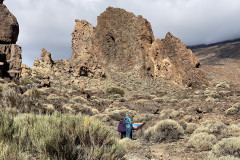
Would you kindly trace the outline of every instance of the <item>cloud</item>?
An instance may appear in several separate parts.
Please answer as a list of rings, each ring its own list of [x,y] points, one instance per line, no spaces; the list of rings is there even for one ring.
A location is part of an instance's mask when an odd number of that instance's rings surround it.
[[[77,0],[79,1],[73,0],[19,0],[15,1],[7,0],[4,2],[9,9],[17,18],[20,25],[20,32],[19,39],[17,43],[23,47],[23,63],[32,66],[35,57],[39,57],[42,48],[45,48],[52,53],[52,57],[55,59],[66,59],[71,57],[71,34],[75,24],[74,19],[84,19],[96,26],[97,24],[97,16],[105,10],[109,6],[111,6],[125,9],[137,15],[143,15],[151,24],[156,38],[164,38],[166,33],[170,31],[174,35],[182,40],[187,45],[201,44],[206,43],[206,44],[240,37],[240,23],[239,19],[240,11],[240,0],[152,0]]]

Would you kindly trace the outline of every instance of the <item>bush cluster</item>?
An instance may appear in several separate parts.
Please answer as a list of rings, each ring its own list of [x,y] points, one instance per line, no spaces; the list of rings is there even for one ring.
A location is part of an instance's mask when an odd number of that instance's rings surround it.
[[[202,122],[200,127],[196,129],[193,133],[194,134],[205,132],[206,133],[215,135],[218,139],[220,139],[224,137],[227,137],[229,135],[228,128],[224,123],[220,122],[212,121],[208,120],[204,122]]]
[[[55,113],[51,115],[22,114],[16,115],[0,111],[0,143],[2,150],[0,159],[6,159],[10,152],[12,157],[19,157],[19,155],[25,156],[30,154],[42,159],[59,159],[64,160],[70,159],[74,160],[87,159],[121,159],[125,154],[125,150],[124,146],[118,143],[115,139],[110,129],[100,122],[100,121],[87,116]]]
[[[35,89],[32,89],[28,91],[24,94],[23,95],[17,92],[16,89],[17,88],[13,88],[9,87],[10,88],[4,88],[3,92],[2,93],[2,107],[5,108],[15,108],[19,109],[19,111],[23,113],[34,112],[41,112],[45,109],[42,107],[41,99],[42,101],[42,94],[39,90]]]
[[[169,142],[176,141],[184,134],[184,130],[183,130],[182,126],[180,126],[177,122],[173,120],[168,119],[159,122],[154,126],[147,129],[144,134],[144,138],[149,141],[158,142]]]

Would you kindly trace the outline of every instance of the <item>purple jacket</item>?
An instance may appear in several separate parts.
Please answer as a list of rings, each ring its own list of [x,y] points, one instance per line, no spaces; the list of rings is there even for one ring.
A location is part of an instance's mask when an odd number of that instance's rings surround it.
[[[126,132],[125,120],[121,120],[119,123],[118,128],[118,132]]]

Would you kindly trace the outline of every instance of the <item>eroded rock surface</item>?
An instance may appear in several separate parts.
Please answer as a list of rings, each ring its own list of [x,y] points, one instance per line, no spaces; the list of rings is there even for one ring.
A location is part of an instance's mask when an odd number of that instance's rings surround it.
[[[0,44],[0,56],[1,76],[3,77],[7,77],[15,79],[17,79],[20,77],[21,71],[22,58],[21,56],[22,50],[20,46],[13,44]]]
[[[92,25],[85,21],[76,21],[76,25],[73,34],[73,47],[72,58],[78,65],[85,66],[87,71],[90,68],[89,65],[101,66],[100,71],[103,67],[106,71],[122,72],[128,74],[132,74],[141,77],[162,77],[182,85],[192,87],[200,86],[208,83],[200,69],[199,70],[200,64],[191,51],[177,38],[170,33],[166,35],[165,39],[155,39],[153,33],[150,23],[141,16],[137,16],[122,9],[108,7],[98,18],[98,23],[95,29]]]
[[[0,3],[0,78],[8,77],[12,79],[17,79],[20,77],[21,71],[21,67],[22,59],[21,55],[22,51],[20,46],[16,45],[16,40],[17,42],[19,31],[19,26],[17,20],[14,15],[10,13],[6,6],[2,3],[3,1],[1,0]]]

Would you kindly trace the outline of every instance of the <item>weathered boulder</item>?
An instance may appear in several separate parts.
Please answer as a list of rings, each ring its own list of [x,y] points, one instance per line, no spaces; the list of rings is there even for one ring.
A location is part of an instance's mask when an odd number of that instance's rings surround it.
[[[13,14],[9,12],[9,11],[6,6],[2,3],[3,1],[1,0],[0,3],[0,37],[0,44],[15,44],[18,38],[19,30],[19,26],[17,20]]]

